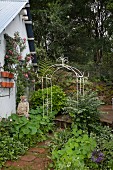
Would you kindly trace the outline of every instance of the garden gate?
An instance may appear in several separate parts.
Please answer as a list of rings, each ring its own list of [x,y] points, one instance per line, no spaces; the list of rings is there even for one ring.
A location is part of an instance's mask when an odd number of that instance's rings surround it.
[[[52,65],[47,69],[42,77],[42,90],[43,106],[43,117],[46,113],[48,116],[48,109],[50,108],[52,113],[52,80],[52,79],[56,72],[62,69],[67,69],[65,70],[73,72],[75,80],[76,95],[76,99],[78,103],[79,94],[85,95],[84,94],[84,73],[83,73],[76,68],[68,65],[67,66],[68,60],[67,56],[66,58],[61,57],[57,59],[58,63],[60,60],[61,62],[60,64],[56,64]],[[44,94],[43,92],[44,88],[47,88],[47,91],[46,98],[44,98]],[[48,87],[50,87],[51,89],[51,95],[49,99],[48,92]],[[54,68],[54,71],[53,72],[49,74],[48,71],[53,68]]]

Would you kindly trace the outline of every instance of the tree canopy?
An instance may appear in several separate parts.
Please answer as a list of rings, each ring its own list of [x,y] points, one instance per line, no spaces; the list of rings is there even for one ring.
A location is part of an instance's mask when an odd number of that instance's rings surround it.
[[[34,33],[36,44],[37,54],[39,58],[44,58],[48,57],[49,58],[56,59],[61,56],[68,57],[70,61],[75,61],[80,64],[86,64],[92,61],[96,66],[100,65],[104,65],[106,67],[111,67],[113,59],[112,58],[113,34],[112,30],[113,26],[113,19],[112,21],[113,13],[113,4],[112,0],[55,0],[33,0],[30,2],[31,6]]]

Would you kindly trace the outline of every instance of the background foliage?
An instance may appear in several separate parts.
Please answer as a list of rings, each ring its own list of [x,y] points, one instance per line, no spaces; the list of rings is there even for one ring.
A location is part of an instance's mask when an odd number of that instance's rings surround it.
[[[67,1],[61,0],[46,0],[40,1],[34,0],[30,1],[32,14],[34,34],[35,38],[35,42],[37,51],[38,59],[39,60],[46,57],[51,58],[54,60],[63,55],[65,57],[69,57],[69,60],[77,63],[82,65],[82,69],[87,69],[90,73],[90,77],[95,75],[99,78],[103,79],[108,78],[112,80],[112,75],[113,69],[112,65],[113,61],[112,54],[113,42],[112,37],[113,39],[113,34],[112,30],[113,24],[112,18],[113,14],[113,5],[111,0],[97,1],[90,0],[92,1],[86,0],[65,0]]]

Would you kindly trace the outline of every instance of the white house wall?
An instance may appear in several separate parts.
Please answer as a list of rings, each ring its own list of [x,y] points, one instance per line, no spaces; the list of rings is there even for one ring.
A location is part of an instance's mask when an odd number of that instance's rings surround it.
[[[5,89],[7,88],[1,88],[0,91],[0,117],[5,117],[6,118],[12,114],[10,113],[17,113],[15,112],[16,110],[15,105],[16,107],[15,96],[15,87],[12,88],[8,89],[10,88]]]
[[[27,36],[25,24],[23,20],[22,21],[22,17],[21,15],[17,15],[15,19],[10,23],[0,35],[0,62],[2,67],[4,64],[4,58],[6,51],[5,46],[6,48],[6,43],[4,38],[4,34],[6,33],[10,36],[13,37],[15,32],[17,32],[18,31],[21,38],[26,38],[27,41]],[[15,90],[16,92],[15,88],[16,90],[15,85],[14,87],[10,89],[10,91],[9,92],[9,88],[0,88],[0,116],[3,117],[8,117],[12,113],[16,113],[16,95]],[[26,49],[23,51],[22,56],[25,57],[27,53],[28,54],[30,53],[28,43],[26,40]]]
[[[24,20],[22,20],[22,15],[17,15],[17,17],[10,23],[8,27],[5,27],[7,28],[3,31],[4,35],[6,32],[9,36],[13,37],[15,32],[17,32],[18,31],[21,38],[26,38],[27,41],[27,34]],[[29,53],[30,53],[28,43],[26,40],[26,48],[23,52],[23,56],[24,56]]]

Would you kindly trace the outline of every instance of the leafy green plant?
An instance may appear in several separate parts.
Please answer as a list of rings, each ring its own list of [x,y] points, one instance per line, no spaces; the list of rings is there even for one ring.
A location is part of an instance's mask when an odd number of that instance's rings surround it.
[[[12,160],[17,159],[19,155],[23,155],[26,151],[28,148],[23,144],[19,141],[14,139],[14,138],[7,135],[1,135],[0,133],[0,167],[2,167],[5,161],[8,160]]]
[[[49,57],[48,59],[47,56],[44,58],[41,57],[39,60],[39,76],[45,76],[45,74],[48,75],[49,74],[50,76],[53,72],[53,69],[50,67],[53,63],[52,59],[51,61]],[[38,49],[37,47],[36,52]],[[38,53],[37,54],[39,57]]]
[[[54,138],[51,142],[50,146],[51,152],[53,150],[60,149],[58,150],[62,149],[62,148],[64,145],[69,139],[70,138],[72,137],[72,133],[70,133],[70,130],[72,129],[66,129],[62,130],[62,129],[59,131],[54,133]]]
[[[87,91],[86,91],[84,95],[85,96],[81,95],[79,96],[79,100],[77,101],[76,102],[75,98],[69,98],[67,101],[67,107],[64,108],[66,112],[70,113],[68,114],[73,118],[74,124],[75,122],[77,126],[78,125],[79,128],[88,130],[88,131],[90,135],[90,131],[94,129],[91,128],[92,124],[98,124],[99,122],[100,112],[98,108],[102,103],[98,98],[96,93],[95,92]]]
[[[3,135],[10,135],[9,132],[10,134],[11,126],[10,118],[9,120],[7,119],[3,118],[1,122],[0,123],[0,134]]]
[[[97,126],[93,126],[94,130],[95,128],[95,133],[93,133],[90,135],[94,138],[95,138],[97,144],[96,148],[92,153],[92,159],[86,160],[85,164],[90,168],[88,169],[99,170],[112,170],[113,164],[113,158],[112,160],[113,154],[112,155],[113,151],[113,138],[112,129],[107,126],[102,126],[101,124]]]
[[[60,111],[62,108],[63,106],[64,108],[66,100],[66,96],[65,94],[59,86],[54,86],[56,85],[52,86],[52,90],[51,91],[51,87],[43,89],[43,92],[42,89],[38,89],[40,90],[34,92],[31,97],[30,102],[32,108],[35,109],[36,109],[37,106],[42,106],[43,104],[43,100],[44,100],[46,104],[47,100],[48,100],[49,105],[49,109],[50,109],[51,99],[51,94],[52,96],[52,108],[54,112],[54,110],[56,111]],[[47,98],[48,95],[48,99]]]
[[[45,139],[45,134],[52,129],[53,125],[53,124],[49,118],[48,116],[44,116],[44,117],[37,112],[37,116],[36,113],[36,111],[34,111],[35,113],[35,115],[31,114],[32,112],[33,114],[33,109],[30,114],[30,116],[29,120],[28,120],[24,117],[18,117],[18,116],[14,114],[9,117],[9,119],[12,119],[12,121],[10,125],[11,126],[10,133],[14,138],[19,140],[24,143],[26,143],[27,146],[31,146],[32,144],[42,140]]]
[[[103,152],[104,156],[104,160],[101,164],[101,166],[102,170],[107,169],[105,170],[112,168],[113,166],[113,158],[112,160],[113,156],[113,138],[112,129],[108,127],[104,126],[106,127],[101,127],[99,131],[101,131],[101,132],[100,134],[96,136],[96,138],[98,149],[99,149]]]
[[[82,170],[86,170],[88,169],[86,165],[85,164],[85,160],[91,158],[91,154],[94,149],[95,149],[96,145],[96,140],[95,142],[94,138],[88,137],[88,134],[84,133],[82,130],[78,130],[77,127],[74,127],[72,131],[72,137],[68,139],[69,140],[65,143],[64,144],[62,148],[58,149],[58,147],[53,147],[54,149],[52,151],[52,158],[54,165],[53,165],[55,170],[73,170],[78,169]]]
[[[42,111],[43,113],[43,109],[39,108],[35,109],[37,110],[31,110],[29,120],[27,120],[24,116],[22,117],[17,116],[19,115],[13,114],[7,118],[9,119],[3,119],[0,123],[0,166],[1,168],[6,160],[10,160],[17,159],[19,155],[21,155],[25,153],[26,149],[32,146],[38,142],[45,140],[47,138],[47,134],[48,132],[53,130],[53,117],[43,116]]]

